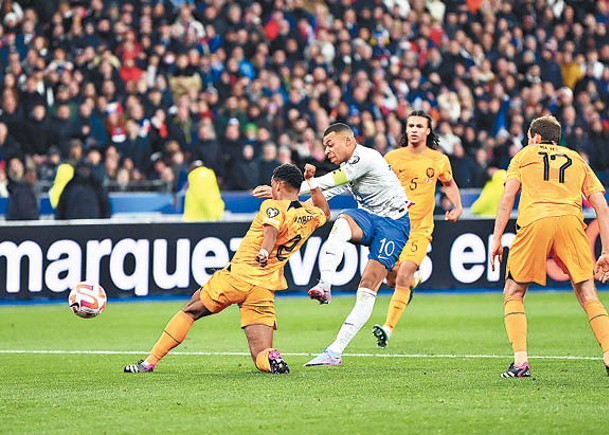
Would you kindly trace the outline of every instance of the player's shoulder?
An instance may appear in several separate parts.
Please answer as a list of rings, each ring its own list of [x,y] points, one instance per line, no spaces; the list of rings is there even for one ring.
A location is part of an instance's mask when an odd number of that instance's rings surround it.
[[[358,159],[358,162],[363,159],[364,161],[371,158],[373,159],[384,158],[377,150],[365,146],[360,144],[358,144],[355,149],[352,157],[349,161],[350,164],[353,159]]]
[[[309,202],[292,201],[288,208],[289,212],[289,216],[294,216],[293,222],[298,225],[304,225],[312,219],[316,218],[318,219],[323,218],[323,222],[325,223],[325,214],[322,209]]]
[[[324,213],[321,209],[310,202],[302,202],[298,201],[298,203],[302,209],[302,212],[311,214]]]
[[[390,151],[384,155],[384,160],[393,167],[399,167],[402,165],[407,163],[410,159],[408,153],[405,148],[399,148]]]
[[[278,206],[280,205],[282,201],[274,199],[265,199],[261,204],[261,208],[263,208],[271,206]]]
[[[434,149],[427,147],[424,153],[425,156],[430,159],[436,162],[446,161],[450,161],[447,155],[443,152],[439,150]]]
[[[537,156],[539,151],[536,145],[527,145],[520,149],[512,158],[512,160],[516,159],[517,160],[521,160],[528,157],[533,155]]]
[[[386,160],[399,158],[400,157],[404,155],[405,148],[396,148],[398,149],[394,149],[385,154],[385,156],[384,156]]]
[[[287,210],[289,203],[288,201],[271,199],[265,199],[262,203],[260,207],[260,211],[266,213],[266,214],[271,213],[277,213],[274,215],[279,215],[279,212],[284,212]]]
[[[561,147],[561,151],[562,151],[573,160],[580,160],[584,161],[579,152],[573,149],[566,147]]]
[[[380,161],[381,162],[386,165],[386,162],[381,154],[377,151],[359,144],[355,148],[355,149],[351,157],[340,166],[345,168],[356,169],[366,172],[378,166]]]

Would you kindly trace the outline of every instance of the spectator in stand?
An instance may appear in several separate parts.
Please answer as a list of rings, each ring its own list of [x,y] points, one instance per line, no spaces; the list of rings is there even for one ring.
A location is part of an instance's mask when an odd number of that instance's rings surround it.
[[[86,160],[90,163],[92,175],[96,178],[101,182],[103,182],[105,173],[105,169],[103,163],[103,158],[101,150],[98,147],[92,146],[87,149],[86,155]]]
[[[36,179],[36,171],[30,168],[26,168],[21,159],[13,156],[8,162],[8,184],[7,189],[9,193],[9,201],[7,207],[6,220],[37,220],[39,217],[39,210],[38,199],[35,191]]]
[[[74,122],[76,129],[80,129],[80,135],[77,137],[84,141],[91,139],[98,145],[106,144],[107,140],[107,133],[105,129],[104,122],[100,116],[95,111],[95,104],[93,98],[89,97],[84,100],[80,105],[78,109],[78,113]]]
[[[39,167],[38,172],[38,179],[41,184],[42,190],[46,191],[51,187],[54,181],[57,174],[58,169],[61,163],[61,153],[58,147],[54,146],[51,146],[48,151],[47,156],[44,163]]]
[[[231,118],[228,122],[223,133],[221,142],[223,146],[227,169],[234,174],[233,166],[242,158],[243,147],[244,141],[241,133],[239,120],[236,118]]]
[[[42,160],[41,157],[45,156],[49,147],[53,144],[51,141],[54,136],[51,123],[47,116],[47,110],[44,104],[37,104],[33,109],[25,128],[26,140],[23,144],[23,150],[25,154],[34,157],[38,160]]]
[[[121,158],[119,152],[115,146],[113,145],[106,148],[104,162],[104,178],[102,184],[105,186],[109,186],[116,182],[118,175],[118,171],[120,167],[120,160]]]
[[[183,53],[177,55],[174,71],[170,75],[169,83],[170,83],[171,90],[176,100],[184,95],[197,94],[202,88],[202,81],[194,66],[190,65],[188,55]]]
[[[126,131],[126,139],[122,144],[120,148],[122,157],[131,159],[136,167],[141,170],[145,170],[151,154],[151,149],[147,134],[143,133],[136,120],[131,118],[126,121],[125,127]]]
[[[73,166],[75,167],[82,159],[84,155],[84,150],[82,141],[78,139],[72,139],[69,144],[69,151],[66,159],[65,160]]]
[[[471,156],[467,155],[461,143],[459,142],[455,142],[453,148],[453,153],[449,157],[450,163],[452,167],[453,177],[458,186],[464,188],[473,187],[474,184],[475,164]]]
[[[163,151],[165,143],[169,138],[169,131],[166,118],[166,112],[161,108],[157,108],[150,120],[150,128],[149,139],[152,153],[160,152]]]
[[[13,157],[22,157],[21,145],[10,136],[8,130],[7,126],[4,122],[0,122],[0,162],[4,161],[6,162]]]
[[[173,139],[177,140],[181,148],[182,149],[186,149],[193,143],[194,130],[195,126],[190,112],[188,98],[184,99],[181,99],[176,108],[176,113],[175,115],[168,125],[169,129],[169,136]]]
[[[281,164],[277,158],[278,156],[278,152],[276,144],[270,141],[267,141],[262,146],[262,154],[261,159],[259,165],[259,180],[255,185],[263,184],[267,182],[272,178],[272,175],[275,168],[281,165]]]
[[[7,125],[9,135],[14,137],[17,141],[23,145],[29,142],[30,137],[27,133],[28,129],[24,127],[26,123],[26,118],[22,108],[18,103],[16,95],[16,90],[9,85],[5,84],[8,77],[14,77],[10,74],[5,75],[5,76],[5,82],[2,93],[2,98],[0,102],[1,106],[0,121]],[[24,147],[24,153],[30,153],[35,150]]]
[[[605,185],[609,185],[609,132],[603,125],[600,119],[597,119],[592,122],[589,138],[589,147],[590,165],[596,170],[599,177]]]
[[[70,120],[71,113],[70,112],[70,107],[66,104],[60,104],[57,108],[56,114],[51,118],[50,127],[53,136],[53,144],[59,147],[63,159],[68,159],[70,152],[71,142],[72,140],[81,136],[81,130],[76,127]]]
[[[438,126],[438,132],[440,147],[443,151],[445,153],[450,156],[454,153],[454,149],[457,144],[461,145],[461,139],[454,134],[453,135],[451,124],[447,121],[442,121]],[[461,180],[457,180],[458,185],[463,187],[467,187],[467,186],[459,182]]]
[[[237,159],[231,167],[231,172],[229,172],[228,185],[228,190],[250,190],[257,186],[260,179],[260,171],[259,162],[254,157],[254,148],[250,145],[243,145],[242,154],[241,158]]]
[[[6,198],[9,196],[8,185],[8,178],[6,172],[6,165],[4,161],[0,161],[0,198]]]
[[[166,144],[166,154],[168,157],[168,162],[173,173],[173,182],[172,191],[176,192],[182,189],[187,180],[187,167],[185,163],[184,153],[182,151],[178,142],[174,140],[171,141]]]
[[[191,159],[195,161],[199,160],[202,161],[204,166],[214,171],[221,185],[225,174],[224,158],[220,144],[217,140],[213,124],[210,119],[204,119],[199,122],[197,138],[191,148]]]
[[[72,219],[92,219],[109,218],[111,215],[111,208],[108,193],[97,178],[93,174],[90,162],[84,161],[77,165],[75,169],[74,177],[67,183],[61,194],[57,207],[55,216],[57,220]]]
[[[25,88],[22,92],[20,98],[20,102],[22,106],[25,113],[31,113],[34,107],[38,104],[45,105],[45,101],[44,97],[40,91],[39,82],[37,75],[32,74],[26,78],[25,84]]]

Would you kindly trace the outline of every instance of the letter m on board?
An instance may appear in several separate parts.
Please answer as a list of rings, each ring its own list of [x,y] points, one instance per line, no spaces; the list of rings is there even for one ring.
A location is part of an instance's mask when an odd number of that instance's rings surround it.
[[[18,293],[20,290],[22,266],[24,256],[28,260],[29,270],[28,280],[29,284],[29,291],[38,292],[42,290],[42,274],[43,264],[41,247],[36,243],[32,241],[24,241],[18,245],[10,241],[5,241],[0,243],[0,285],[6,281],[6,293]],[[6,267],[1,267],[4,259],[6,263]]]

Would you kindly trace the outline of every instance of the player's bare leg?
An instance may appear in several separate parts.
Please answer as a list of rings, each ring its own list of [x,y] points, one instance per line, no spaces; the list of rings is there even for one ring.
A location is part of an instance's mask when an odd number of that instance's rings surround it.
[[[137,363],[128,365],[124,367],[124,372],[129,373],[137,373],[152,372],[159,361],[171,350],[183,342],[194,322],[202,317],[212,314],[201,302],[199,289],[193,295],[191,299],[167,324],[158,340],[153,347],[150,354],[145,360],[141,360]]]
[[[588,316],[592,330],[603,351],[603,359],[609,376],[609,317],[606,308],[603,303],[599,300],[597,291],[593,279],[590,279],[573,285],[574,290],[578,301]]]
[[[272,347],[273,337],[273,328],[269,326],[260,324],[246,326],[244,329],[249,345],[252,358],[257,368],[262,371],[277,374],[287,374],[290,370],[288,365],[282,358],[278,350]]]
[[[369,319],[372,313],[378,290],[387,273],[386,267],[376,260],[370,259],[363,273],[357,293],[356,303],[352,310],[345,320],[337,336],[336,340],[314,359],[306,363],[305,366],[338,365],[342,364],[342,354],[347,346]]]

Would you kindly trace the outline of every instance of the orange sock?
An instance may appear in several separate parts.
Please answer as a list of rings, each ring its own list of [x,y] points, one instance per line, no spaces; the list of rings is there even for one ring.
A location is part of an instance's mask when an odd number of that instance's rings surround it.
[[[385,326],[394,329],[400,319],[410,300],[412,291],[410,288],[396,287],[393,295],[390,302],[387,314],[387,318],[385,322]]]
[[[504,322],[509,342],[511,343],[514,352],[527,352],[527,320],[524,308],[523,298],[509,298],[504,301]]]
[[[276,349],[272,348],[267,348],[257,354],[255,363],[257,368],[261,371],[266,372],[270,372],[270,365],[268,357],[270,352]]]
[[[592,330],[604,353],[609,351],[609,316],[607,311],[602,302],[597,299],[587,301],[584,305],[584,309],[588,316]]]
[[[194,323],[193,319],[181,310],[180,310],[167,324],[161,336],[152,348],[150,355],[146,359],[146,363],[152,364],[156,364],[172,349],[179,345],[186,337],[188,332]]]

